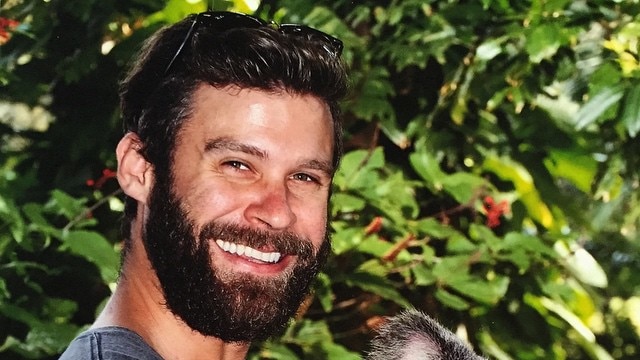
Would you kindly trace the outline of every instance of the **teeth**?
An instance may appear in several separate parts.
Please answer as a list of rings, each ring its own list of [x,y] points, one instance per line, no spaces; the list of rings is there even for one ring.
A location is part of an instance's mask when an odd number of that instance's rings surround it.
[[[232,254],[236,254],[239,256],[244,256],[248,257],[265,262],[274,263],[278,262],[280,260],[281,254],[277,252],[262,252],[247,246],[241,245],[218,239],[216,243],[221,249]]]
[[[261,256],[261,260],[263,260],[265,262],[269,262],[270,258],[270,253],[262,253]]]

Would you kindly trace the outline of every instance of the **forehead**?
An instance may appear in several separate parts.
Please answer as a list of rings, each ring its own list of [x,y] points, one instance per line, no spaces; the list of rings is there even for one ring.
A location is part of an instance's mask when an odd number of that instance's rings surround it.
[[[329,106],[322,100],[312,95],[302,95],[281,91],[276,92],[250,89],[241,89],[235,86],[220,88],[204,85],[196,89],[192,97],[191,114],[180,131],[179,142],[201,140],[206,142],[219,137],[228,137],[249,142],[257,146],[264,145],[277,149],[281,148],[314,150],[331,155],[333,151],[333,122]]]

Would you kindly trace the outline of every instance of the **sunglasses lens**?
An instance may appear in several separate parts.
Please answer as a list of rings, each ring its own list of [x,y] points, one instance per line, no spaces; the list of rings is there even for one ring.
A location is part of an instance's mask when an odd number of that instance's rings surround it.
[[[206,12],[198,15],[200,21],[217,30],[226,30],[236,28],[257,28],[268,25],[267,23],[258,18],[248,15],[230,12]]]

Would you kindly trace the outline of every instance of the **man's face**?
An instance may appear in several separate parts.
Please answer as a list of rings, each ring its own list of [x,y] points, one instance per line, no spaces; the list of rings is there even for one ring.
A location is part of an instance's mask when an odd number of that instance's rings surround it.
[[[195,92],[193,116],[186,122],[177,139],[171,174],[155,174],[155,185],[149,200],[149,212],[144,231],[145,246],[164,292],[168,308],[194,329],[205,335],[218,337],[226,341],[249,341],[268,337],[282,329],[298,307],[329,251],[326,228],[329,189],[331,185],[333,141],[331,115],[326,105],[314,97],[292,95],[285,93],[272,94],[254,90],[222,89],[203,86]]]

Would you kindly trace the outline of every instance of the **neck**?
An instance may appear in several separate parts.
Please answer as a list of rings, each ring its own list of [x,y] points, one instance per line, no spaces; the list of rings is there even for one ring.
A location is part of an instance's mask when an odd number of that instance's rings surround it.
[[[179,318],[166,308],[163,294],[156,275],[144,251],[144,247],[139,236],[132,237],[131,248],[124,263],[120,280],[114,293],[95,323],[92,327],[117,326],[124,327],[137,333],[157,352],[165,359],[218,359],[233,360],[245,358],[249,347],[249,343],[227,343],[217,338],[202,335],[189,327]],[[134,230],[133,234],[140,233]]]

